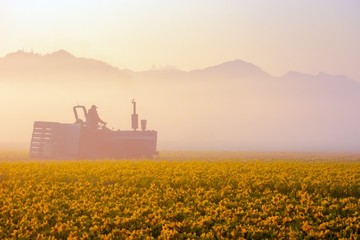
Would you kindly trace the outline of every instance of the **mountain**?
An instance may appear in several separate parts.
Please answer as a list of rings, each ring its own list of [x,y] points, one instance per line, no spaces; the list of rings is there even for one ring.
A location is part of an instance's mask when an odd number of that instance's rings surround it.
[[[71,80],[80,76],[92,78],[97,75],[101,75],[105,78],[116,79],[128,79],[132,72],[128,70],[121,70],[106,63],[98,60],[76,57],[63,49],[49,54],[43,55],[30,52],[18,51],[14,53],[11,53],[0,59],[0,76],[4,76],[21,79],[26,81],[28,75],[29,77],[34,76],[46,78],[50,76],[62,76],[62,81]]]
[[[159,131],[159,149],[188,150],[300,151],[360,151],[360,110],[357,106],[360,101],[360,84],[345,76],[322,73],[312,75],[292,71],[281,77],[271,76],[256,65],[240,60],[234,60],[206,68],[187,72],[176,69],[155,69],[147,71],[137,72],[117,68],[98,60],[77,57],[66,51],[62,50],[44,55],[19,51],[0,58],[0,108],[2,112],[0,142],[27,142],[31,134],[33,120],[64,122],[73,122],[72,106],[79,104],[89,107],[93,104],[99,106],[99,114],[113,129],[130,129],[131,99],[137,99],[140,119],[148,119],[148,127]]]
[[[219,65],[213,66],[200,70],[195,70],[189,73],[195,77],[204,77],[213,79],[214,78],[222,78],[226,77],[227,79],[231,79],[244,78],[242,79],[251,78],[256,78],[260,79],[269,78],[270,75],[254,64],[243,61],[238,59],[236,60],[230,61],[223,63]]]

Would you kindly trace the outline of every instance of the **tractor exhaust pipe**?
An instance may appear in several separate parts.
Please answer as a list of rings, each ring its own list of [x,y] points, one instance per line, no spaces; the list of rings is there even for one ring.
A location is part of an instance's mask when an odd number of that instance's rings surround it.
[[[133,108],[133,113],[131,117],[132,123],[132,128],[135,132],[138,128],[138,114],[136,114],[136,103],[134,99],[132,100]]]

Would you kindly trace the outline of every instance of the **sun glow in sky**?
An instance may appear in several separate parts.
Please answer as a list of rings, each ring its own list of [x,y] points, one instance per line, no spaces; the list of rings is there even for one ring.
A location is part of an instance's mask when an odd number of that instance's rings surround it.
[[[223,1],[209,0],[189,1],[173,1],[157,0],[151,1],[129,0],[114,1],[76,0],[52,1],[0,0],[0,56],[19,50],[33,51],[44,54],[60,49],[64,49],[77,56],[99,59],[121,68],[128,68],[134,70],[146,70],[156,66],[171,66],[184,70],[190,70],[218,64],[229,60],[240,59],[254,63],[275,76],[281,76],[291,69],[313,74],[323,71],[335,74],[343,74],[360,81],[360,69],[358,65],[360,61],[360,1],[354,0],[339,1],[335,0],[304,1],[286,0],[269,1],[261,0],[242,1],[235,0]]]

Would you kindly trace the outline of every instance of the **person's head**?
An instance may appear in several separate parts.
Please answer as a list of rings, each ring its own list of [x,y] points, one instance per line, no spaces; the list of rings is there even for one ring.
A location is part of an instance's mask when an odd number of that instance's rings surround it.
[[[91,109],[97,109],[97,108],[94,104],[93,106],[92,104]]]

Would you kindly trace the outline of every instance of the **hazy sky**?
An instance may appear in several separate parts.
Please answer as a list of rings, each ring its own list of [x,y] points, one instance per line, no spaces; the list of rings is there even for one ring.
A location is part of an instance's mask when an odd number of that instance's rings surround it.
[[[321,71],[337,74],[344,74],[360,81],[360,0],[300,0],[270,0],[195,0],[170,1],[160,0],[144,1],[136,0],[99,1],[91,0],[65,0],[59,1],[37,0],[0,0],[0,57],[20,49],[46,54],[62,48],[78,56],[100,59],[120,68],[127,68],[135,70],[146,70],[155,66],[159,67],[170,66],[185,70],[190,70],[218,64],[229,60],[240,59],[254,63],[273,75],[278,76],[285,74],[290,69],[315,74]]]

